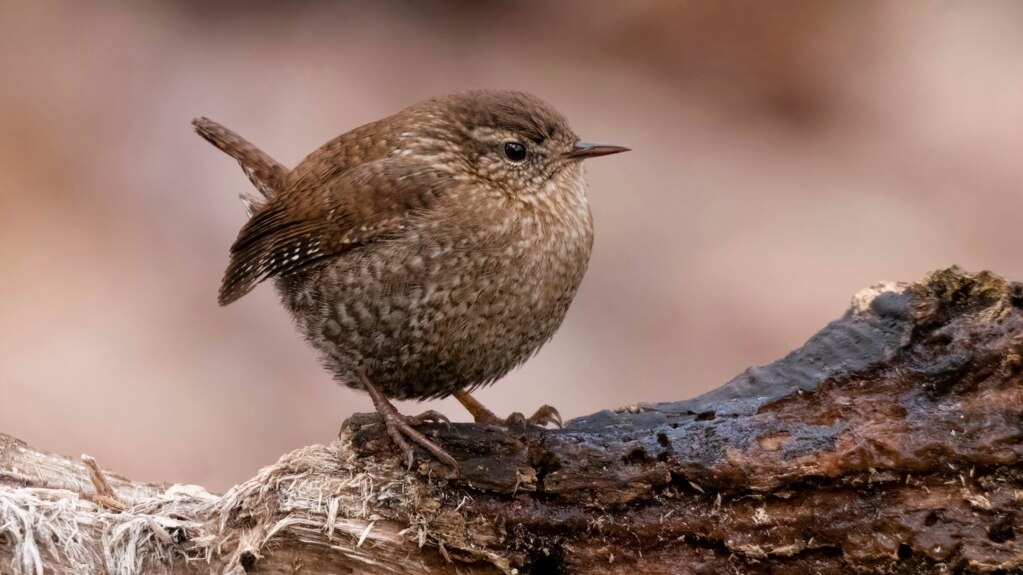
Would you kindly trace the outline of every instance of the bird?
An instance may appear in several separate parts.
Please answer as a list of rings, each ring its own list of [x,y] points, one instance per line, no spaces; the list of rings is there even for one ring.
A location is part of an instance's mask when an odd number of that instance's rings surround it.
[[[264,280],[272,279],[281,301],[336,382],[368,393],[390,436],[411,469],[415,444],[445,464],[457,469],[455,458],[414,428],[425,421],[447,421],[447,417],[432,410],[416,416],[401,415],[390,400],[458,398],[477,422],[494,425],[562,423],[557,409],[544,404],[528,419],[517,413],[502,420],[471,395],[472,390],[495,382],[535,354],[558,330],[583,278],[592,252],[594,231],[582,160],[629,151],[621,146],[580,141],[560,112],[539,97],[515,90],[468,90],[427,99],[329,140],[290,170],[237,134],[205,116],[192,121],[198,134],[239,163],[257,192],[240,194],[249,218],[234,241],[217,300],[224,306],[236,301]]]

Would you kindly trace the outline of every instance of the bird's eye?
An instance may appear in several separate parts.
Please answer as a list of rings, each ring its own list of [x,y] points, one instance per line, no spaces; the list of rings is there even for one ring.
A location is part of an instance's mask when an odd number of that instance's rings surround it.
[[[512,141],[504,143],[504,154],[511,162],[520,162],[524,160],[526,156],[526,149],[524,145],[518,142]]]

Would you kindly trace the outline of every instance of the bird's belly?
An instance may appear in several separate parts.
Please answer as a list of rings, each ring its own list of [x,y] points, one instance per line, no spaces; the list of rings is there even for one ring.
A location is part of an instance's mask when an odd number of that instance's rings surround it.
[[[406,249],[385,249],[373,244],[311,276],[305,302],[296,301],[290,306],[309,341],[321,352],[326,366],[342,384],[358,387],[360,371],[392,398],[424,399],[449,395],[457,389],[489,384],[528,358],[553,335],[561,323],[583,275],[589,255],[588,239],[572,249],[528,250],[527,256],[512,246],[501,249],[458,249],[454,247],[411,245]]]

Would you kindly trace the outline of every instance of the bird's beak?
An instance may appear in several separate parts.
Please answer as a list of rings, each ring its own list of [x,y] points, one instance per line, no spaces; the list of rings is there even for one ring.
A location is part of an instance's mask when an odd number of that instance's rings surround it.
[[[631,150],[625,147],[610,145],[592,143],[581,141],[577,141],[574,145],[571,151],[567,152],[563,157],[571,159],[582,159],[613,154],[629,151]]]

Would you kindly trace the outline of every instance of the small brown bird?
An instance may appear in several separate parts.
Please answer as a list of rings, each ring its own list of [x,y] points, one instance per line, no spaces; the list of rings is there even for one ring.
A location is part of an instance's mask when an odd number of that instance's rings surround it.
[[[241,196],[250,217],[233,245],[218,299],[223,306],[239,299],[265,278],[273,278],[285,306],[338,382],[368,392],[394,440],[412,465],[410,439],[447,464],[457,467],[452,457],[412,427],[421,421],[447,419],[433,411],[414,417],[402,416],[387,399],[424,399],[455,395],[479,423],[499,424],[503,421],[469,395],[474,388],[494,382],[535,353],[559,328],[586,270],[594,239],[581,161],[586,158],[622,152],[628,148],[580,142],[562,115],[541,99],[516,91],[472,91],[430,99],[330,140],[290,171],[236,134],[205,117],[192,122],[199,134],[238,162],[262,196]],[[561,423],[557,410],[545,405],[527,420],[533,424]]]

